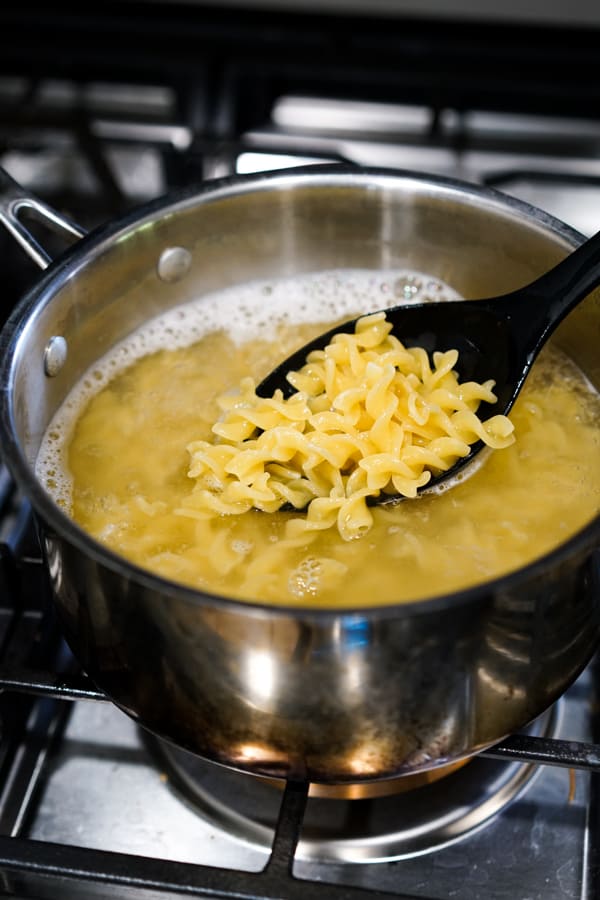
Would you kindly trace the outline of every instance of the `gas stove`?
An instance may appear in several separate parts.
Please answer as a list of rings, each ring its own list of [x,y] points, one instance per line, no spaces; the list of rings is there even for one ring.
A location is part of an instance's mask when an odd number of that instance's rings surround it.
[[[17,181],[88,229],[179,186],[234,173],[336,161],[438,173],[493,187],[539,206],[587,235],[600,229],[600,122],[595,71],[599,21],[515,21],[441,12],[431,3],[427,19],[398,11],[387,17],[384,3],[370,16],[330,3],[325,12],[263,4],[109,4],[89,13],[31,3],[0,13],[0,162]],[[265,781],[200,760],[146,733],[98,692],[72,658],[56,621],[29,506],[0,465],[0,894],[26,898],[129,898],[139,900],[182,897],[361,900],[371,897],[484,900],[587,900],[600,895],[600,659],[595,659],[556,705],[531,726],[430,785],[387,784],[389,791],[325,796],[308,784]],[[5,234],[0,234],[4,278],[0,314],[4,318],[38,273]]]

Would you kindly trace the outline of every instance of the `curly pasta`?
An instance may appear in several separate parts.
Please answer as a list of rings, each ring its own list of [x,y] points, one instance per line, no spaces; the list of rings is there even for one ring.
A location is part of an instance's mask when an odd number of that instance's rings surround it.
[[[481,422],[476,413],[481,401],[495,402],[494,381],[460,383],[455,370],[458,351],[435,352],[431,360],[423,347],[405,347],[392,333],[384,312],[361,317],[352,333],[339,333],[325,349],[311,352],[302,368],[286,376],[297,392],[285,400],[280,390],[268,399],[257,396],[252,378],[244,378],[237,392],[225,394],[218,401],[222,414],[213,427],[214,441],[195,441],[186,446],[190,457],[189,477],[195,481],[192,492],[175,512],[195,518],[246,513],[252,508],[272,513],[287,504],[296,509],[306,509],[306,515],[288,521],[288,536],[335,527],[346,541],[368,533],[373,521],[367,501],[383,492],[413,498],[434,474],[447,470],[458,458],[468,456],[472,444],[479,440],[495,450],[514,443],[513,424],[501,414]]]

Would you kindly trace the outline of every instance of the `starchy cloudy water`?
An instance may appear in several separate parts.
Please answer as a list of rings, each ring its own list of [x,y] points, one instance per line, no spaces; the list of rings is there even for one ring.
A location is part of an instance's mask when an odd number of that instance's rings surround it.
[[[552,341],[541,351],[511,412],[516,442],[491,454],[479,470],[447,492],[367,510],[373,521],[369,532],[347,541],[336,528],[313,528],[306,513],[277,510],[266,515],[254,508],[235,516],[201,508],[204,486],[192,473],[192,456],[205,441],[212,445],[215,423],[224,410],[223,397],[249,377],[258,383],[272,367],[333,324],[406,301],[459,299],[453,291],[417,272],[343,271],[245,286],[213,294],[152,321],[90,368],[50,425],[39,458],[38,475],[50,492],[87,534],[138,567],[195,589],[252,602],[357,608],[372,598],[384,605],[439,595],[481,582],[518,568],[558,546],[598,513],[600,500],[599,397],[578,368]]]
[[[71,505],[71,481],[66,463],[66,454],[73,425],[88,401],[120,372],[140,358],[161,350],[172,350],[190,345],[213,332],[225,330],[237,345],[272,333],[281,325],[328,322],[373,312],[402,303],[443,302],[461,300],[461,296],[447,284],[424,273],[403,269],[383,272],[367,270],[344,270],[316,273],[285,279],[254,282],[210,294],[151,320],[96,362],[68,396],[49,425],[40,447],[36,464],[36,475],[58,504],[68,512]]]

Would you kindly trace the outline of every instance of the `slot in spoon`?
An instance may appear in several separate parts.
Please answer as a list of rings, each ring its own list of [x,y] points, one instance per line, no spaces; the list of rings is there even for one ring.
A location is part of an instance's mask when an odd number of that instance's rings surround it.
[[[495,380],[496,404],[482,402],[476,414],[484,421],[492,415],[506,414],[510,411],[540,350],[565,316],[600,283],[600,231],[582,244],[554,267],[524,287],[497,297],[472,300],[400,305],[381,310],[392,325],[392,332],[406,347],[421,346],[431,355],[435,351],[459,350],[457,369],[461,382]],[[360,315],[329,330],[303,346],[271,371],[257,386],[256,393],[263,397],[271,397],[278,388],[286,399],[295,392],[295,388],[286,380],[287,373],[300,369],[311,351],[324,348],[337,333],[352,333]],[[480,441],[472,445],[470,455],[458,459],[448,470],[434,475],[419,493],[442,489],[450,485],[445,482],[463,480],[466,467],[476,466],[485,444]],[[403,495],[383,492],[369,500],[374,504],[397,502]]]

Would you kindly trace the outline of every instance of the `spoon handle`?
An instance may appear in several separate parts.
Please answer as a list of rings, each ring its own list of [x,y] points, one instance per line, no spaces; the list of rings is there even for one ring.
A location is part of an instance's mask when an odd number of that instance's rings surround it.
[[[577,303],[600,284],[600,231],[579,246],[554,267],[524,288],[519,289],[506,296],[507,300],[513,300],[515,317],[519,319],[519,327],[526,333],[535,338],[535,346],[539,346]]]

